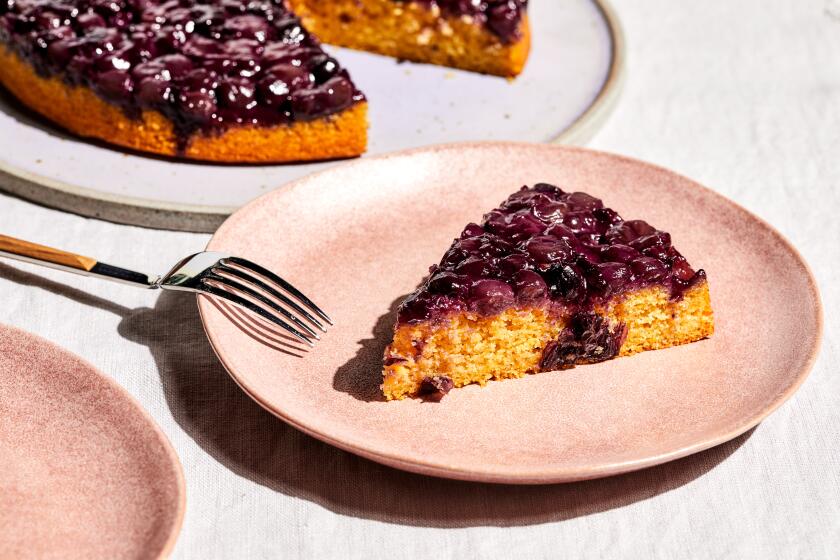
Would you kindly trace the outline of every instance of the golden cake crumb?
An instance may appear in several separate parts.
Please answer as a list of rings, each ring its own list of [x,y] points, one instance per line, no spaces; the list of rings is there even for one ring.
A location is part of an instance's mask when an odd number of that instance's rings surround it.
[[[397,327],[392,344],[386,349],[382,391],[389,401],[419,394],[423,378],[441,376],[451,377],[455,387],[476,383],[483,385],[493,379],[519,378],[538,371],[543,350],[548,343],[556,339],[566,325],[566,320],[551,315],[541,308],[529,309],[509,309],[496,316],[486,317],[468,313],[457,314],[443,323],[406,324]],[[594,310],[614,324],[625,323],[628,334],[618,356],[626,356],[642,351],[660,349],[696,341],[713,334],[714,324],[707,282],[703,282],[686,292],[681,300],[671,300],[668,291],[661,287],[647,288],[622,296]]]

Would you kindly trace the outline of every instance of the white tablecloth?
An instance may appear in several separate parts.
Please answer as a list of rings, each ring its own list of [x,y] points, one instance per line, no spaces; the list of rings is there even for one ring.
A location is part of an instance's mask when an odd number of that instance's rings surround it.
[[[503,487],[445,481],[398,472],[361,459],[304,436],[259,408],[228,379],[205,340],[192,298],[161,295],[19,264],[0,263],[0,321],[35,332],[85,357],[126,387],[162,426],[183,461],[188,487],[187,512],[175,558],[548,558],[589,556],[640,558],[829,558],[840,552],[840,185],[840,4],[835,0],[714,0],[699,2],[664,0],[623,0],[614,2],[625,26],[629,46],[628,77],[618,108],[591,145],[655,162],[697,179],[742,204],[773,224],[801,250],[817,275],[826,311],[826,334],[820,358],[809,379],[791,401],[745,437],[689,458],[629,475],[585,483],[547,487]],[[0,228],[5,233],[150,271],[160,271],[184,254],[203,248],[209,236],[146,230],[81,218],[0,195]]]

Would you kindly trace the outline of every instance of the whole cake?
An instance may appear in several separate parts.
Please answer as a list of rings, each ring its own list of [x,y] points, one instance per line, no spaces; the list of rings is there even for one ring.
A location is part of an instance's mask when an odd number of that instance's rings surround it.
[[[341,65],[323,51],[313,31],[325,41],[405,58],[509,76],[519,73],[527,56],[529,38],[524,0],[485,0],[473,2],[431,0],[0,0],[0,82],[27,106],[74,133],[146,152],[203,160],[238,162],[277,162],[357,156],[365,150],[367,129],[366,100]]]
[[[454,387],[570,367],[695,341],[712,335],[714,323],[705,271],[693,269],[672,243],[670,235],[641,220],[626,221],[598,199],[581,192],[567,193],[550,184],[522,188],[485,216],[481,225],[469,223],[417,290],[400,305],[393,341],[385,351],[382,391],[388,400],[416,396],[441,397]]]

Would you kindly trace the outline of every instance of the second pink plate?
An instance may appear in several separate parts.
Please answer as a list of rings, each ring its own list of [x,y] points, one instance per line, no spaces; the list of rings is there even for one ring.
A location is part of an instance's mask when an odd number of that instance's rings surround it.
[[[119,558],[151,559],[168,557],[175,543],[185,512],[185,484],[180,462],[165,435],[138,403],[118,384],[75,355],[43,339],[18,329],[0,324],[0,558],[114,559]]]
[[[823,319],[815,282],[802,258],[774,229],[734,203],[688,179],[658,167],[622,157],[580,149],[524,144],[454,144],[349,163],[298,181],[254,201],[229,218],[212,239],[209,249],[234,253],[264,264],[313,297],[334,318],[335,326],[308,354],[290,350],[285,340],[263,324],[202,298],[199,303],[206,330],[220,359],[240,386],[265,408],[305,432],[337,446],[388,465],[430,475],[491,482],[544,483],[578,480],[625,472],[671,460],[720,444],[752,428],[792,395],[805,378],[816,357]],[[478,220],[520,185],[547,182],[600,197],[627,219],[640,218],[668,231],[691,263],[708,271],[717,330],[711,340],[588,366],[452,391],[440,404],[415,401],[384,402],[379,395],[382,352],[389,340],[398,302],[416,286],[467,222]]]

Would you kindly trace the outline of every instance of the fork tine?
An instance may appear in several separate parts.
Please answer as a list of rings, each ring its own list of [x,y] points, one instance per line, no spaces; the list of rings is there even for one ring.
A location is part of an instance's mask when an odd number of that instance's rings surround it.
[[[229,266],[223,263],[213,269],[219,271],[229,274],[258,287],[278,299],[301,315],[323,332],[327,332],[322,323],[302,307],[282,293],[276,289],[252,275],[240,269]]]
[[[233,293],[208,284],[202,283],[198,289],[202,292],[230,301],[235,304],[245,308],[257,314],[282,328],[299,340],[305,343],[311,347],[315,347],[310,339],[302,333],[288,324],[280,318],[261,307]]]
[[[320,317],[329,324],[333,325],[332,320],[316,305],[308,298],[293,286],[275,274],[261,266],[248,260],[238,257],[227,257],[221,260],[222,264],[228,261],[258,274],[274,282],[290,293],[305,305],[314,311]]]
[[[293,314],[254,289],[230,278],[225,277],[213,272],[209,272],[202,278],[202,283],[209,281],[214,281],[228,288],[233,289],[251,296],[292,322],[297,327],[304,331],[307,337],[318,339],[320,338],[313,329],[304,323]]]

